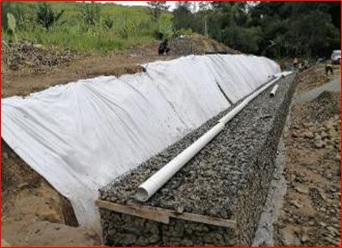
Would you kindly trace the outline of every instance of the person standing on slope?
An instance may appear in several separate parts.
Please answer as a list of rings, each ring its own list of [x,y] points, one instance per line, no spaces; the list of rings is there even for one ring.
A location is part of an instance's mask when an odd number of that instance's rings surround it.
[[[158,52],[159,55],[163,55],[168,54],[168,53],[170,50],[170,48],[168,46],[168,41],[166,38],[164,41],[160,43],[159,47]]]

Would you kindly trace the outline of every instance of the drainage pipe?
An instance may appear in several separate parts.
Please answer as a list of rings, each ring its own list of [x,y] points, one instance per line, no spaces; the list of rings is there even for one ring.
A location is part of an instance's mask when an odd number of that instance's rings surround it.
[[[293,71],[282,71],[284,72],[277,73],[272,76],[275,77],[279,77],[277,76],[286,77],[293,73]]]
[[[280,79],[282,76],[282,74],[278,74],[277,77],[256,91],[245,99],[236,107],[226,115],[219,120],[219,123],[223,123],[224,125],[230,121],[233,118],[250,102],[262,92],[265,90]]]
[[[175,174],[205,146],[220,132],[224,129],[224,124],[218,123],[211,129],[207,132],[191,145],[182,152],[146,181],[139,186],[136,197],[140,201],[146,201],[162,186]]]
[[[286,77],[292,74],[294,72],[290,71],[285,71],[281,73],[283,77]]]
[[[277,89],[278,91],[279,86],[277,83],[273,88],[271,92],[270,91],[270,96],[273,97],[275,96]]]
[[[189,161],[205,146],[224,129],[225,124],[228,122],[237,114],[252,100],[262,92],[277,81],[285,75],[281,74],[278,74],[275,79],[271,81],[249,96],[241,103],[231,111],[227,115],[220,119],[218,124],[217,124],[211,129],[207,132],[191,145],[173,159],[162,168],[154,174],[147,180],[139,186],[137,191],[136,198],[140,201],[145,202],[171,178]]]

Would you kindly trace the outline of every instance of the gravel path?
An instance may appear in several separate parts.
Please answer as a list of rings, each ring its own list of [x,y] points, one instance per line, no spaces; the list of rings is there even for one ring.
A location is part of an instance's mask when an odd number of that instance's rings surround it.
[[[267,133],[271,130],[276,110],[280,107],[281,101],[288,90],[294,78],[294,74],[279,81],[280,86],[275,97],[269,98],[270,88],[257,97],[228,124],[223,131],[185,166],[147,202],[142,204],[176,210],[180,208],[187,212],[227,218],[231,217],[233,209],[230,209],[236,199],[237,192],[246,180],[246,175],[251,171],[250,165],[256,158],[264,144]],[[137,187],[155,172],[191,144],[204,133],[217,123],[217,120],[231,110],[228,109],[206,123],[196,130],[162,152],[144,163],[136,169],[119,180],[113,182],[100,190],[101,199],[124,204],[128,201],[136,202],[135,195]]]
[[[336,79],[332,81],[314,89],[310,91],[300,95],[296,97],[294,97],[293,102],[293,104],[302,104],[310,101],[314,99],[319,96],[322,92],[326,91],[331,92],[340,92],[340,79]]]

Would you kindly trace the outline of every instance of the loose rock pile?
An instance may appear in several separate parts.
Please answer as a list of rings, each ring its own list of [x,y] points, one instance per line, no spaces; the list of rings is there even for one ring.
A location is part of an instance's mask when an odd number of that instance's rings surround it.
[[[315,123],[309,122],[304,123],[301,125],[294,125],[293,127],[294,131],[292,133],[292,137],[295,138],[305,139],[310,140],[306,144],[310,145],[315,148],[322,149],[320,148],[336,149],[340,152],[340,115],[336,115],[328,120],[322,123],[314,122]],[[339,152],[338,155],[339,157]]]
[[[41,45],[34,44],[28,41],[23,41],[16,44],[9,46],[3,46],[3,55],[2,60],[9,68],[13,70],[17,70],[23,66],[27,66],[33,68],[38,71],[46,69],[50,67],[54,67],[64,63],[69,62],[75,57],[75,52],[68,49],[64,50],[50,49],[45,48]]]
[[[279,81],[280,87],[275,97],[270,99],[268,89],[255,99],[228,124],[222,132],[183,168],[148,201],[144,203],[137,202],[135,195],[138,186],[160,168],[168,162],[213,126],[224,115],[231,109],[224,111],[178,142],[144,163],[136,169],[100,190],[100,199],[117,203],[124,205],[132,203],[150,206],[203,215],[236,220],[237,228],[231,229],[176,219],[172,219],[168,225],[103,209],[100,211],[102,221],[105,245],[186,245],[190,246],[213,245],[250,245],[266,198],[275,166],[275,161],[277,146],[294,89],[294,75]]]

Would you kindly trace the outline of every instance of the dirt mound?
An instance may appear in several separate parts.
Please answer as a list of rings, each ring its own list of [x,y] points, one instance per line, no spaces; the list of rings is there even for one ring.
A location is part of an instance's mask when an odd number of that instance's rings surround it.
[[[240,52],[230,48],[221,43],[199,34],[194,34],[192,35],[182,36],[170,39],[169,42],[170,51],[169,56],[174,57],[188,55],[193,54],[197,55],[206,54],[216,53],[233,54],[240,54]],[[129,50],[129,52],[133,57],[150,56],[154,56],[158,54],[158,49],[160,41],[155,40],[147,44],[136,46]]]
[[[207,37],[200,35],[195,35],[191,37],[191,40],[194,45],[194,54],[217,53],[216,52],[222,53],[233,54],[240,54],[242,53],[229,47],[225,45]]]
[[[304,106],[293,106],[294,110],[299,114],[301,118],[300,122],[308,122],[313,120],[319,123],[323,122],[323,121],[332,117],[335,115],[339,115],[340,111],[340,93],[324,91],[316,98],[314,100],[304,104]]]
[[[178,37],[170,40],[171,55],[185,55],[194,54],[198,55],[212,53],[236,54],[241,53],[228,47],[223,44],[211,39],[201,35],[195,35]]]
[[[64,50],[60,50],[53,48],[46,48],[41,45],[34,44],[28,41],[22,41],[14,45],[9,46],[3,43],[3,52],[2,63],[7,65],[9,69],[13,70],[17,70],[23,67],[28,67],[33,68],[37,71],[46,70],[47,68],[54,67],[64,64],[71,61],[75,56],[75,52],[68,49]]]

